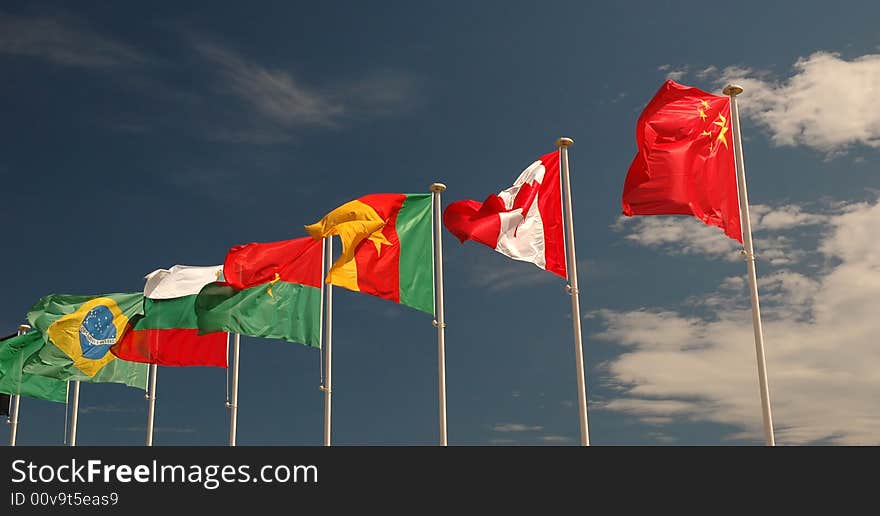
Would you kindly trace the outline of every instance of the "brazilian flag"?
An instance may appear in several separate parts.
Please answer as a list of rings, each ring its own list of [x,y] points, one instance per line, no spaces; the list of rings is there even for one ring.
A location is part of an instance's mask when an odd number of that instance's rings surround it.
[[[148,364],[131,362],[117,358],[109,350],[131,327],[129,322],[132,317],[143,314],[143,295],[139,293],[116,293],[94,296],[52,294],[42,298],[28,311],[28,319],[35,330],[39,331],[45,344],[33,354],[23,368],[22,372],[62,380],[75,380],[99,383],[121,383],[146,390]]]

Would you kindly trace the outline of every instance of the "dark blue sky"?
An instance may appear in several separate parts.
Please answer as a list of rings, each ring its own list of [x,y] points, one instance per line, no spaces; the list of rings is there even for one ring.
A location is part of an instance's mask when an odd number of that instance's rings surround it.
[[[12,332],[35,300],[50,293],[140,292],[146,272],[178,264],[221,264],[228,248],[239,243],[292,239],[338,204],[371,192],[425,192],[432,181],[447,183],[444,201],[479,199],[509,186],[524,167],[551,150],[560,135],[576,139],[570,155],[593,444],[760,444],[758,387],[746,382],[742,402],[699,386],[677,389],[657,377],[621,369],[651,338],[627,338],[615,320],[632,329],[639,314],[674,314],[702,330],[693,347],[713,346],[704,335],[717,316],[705,312],[719,283],[745,274],[743,264],[710,248],[729,245],[722,234],[702,248],[682,233],[655,245],[639,237],[644,227],[618,222],[623,179],[635,151],[634,129],[640,110],[667,77],[717,93],[725,78],[742,77],[746,165],[751,203],[791,215],[788,205],[816,215],[762,241],[782,246],[791,260],[759,264],[759,275],[824,283],[839,257],[818,255],[850,204],[876,202],[879,123],[871,116],[874,104],[854,105],[858,127],[840,127],[818,110],[792,99],[828,77],[853,78],[852,102],[818,89],[823,105],[854,104],[880,50],[880,3],[850,2],[846,9],[820,3],[586,2],[305,2],[116,4],[8,1],[0,10],[0,166],[6,199],[0,208],[6,278],[0,303],[0,326]],[[560,279],[473,243],[462,246],[444,231],[447,320],[448,427],[450,444],[574,444],[578,433],[570,305]],[[379,299],[336,289],[334,313],[334,444],[433,444],[437,442],[436,341],[429,316]],[[318,351],[287,342],[243,337],[238,444],[321,444],[323,404]],[[228,432],[224,370],[160,368],[155,444],[225,444]],[[147,407],[141,391],[119,385],[82,385],[79,444],[143,444]],[[19,444],[60,444],[63,438],[64,406],[25,398],[21,408]],[[794,390],[779,383],[780,427],[818,429],[808,415],[785,411]],[[788,433],[790,443],[836,441],[837,429]],[[748,338],[740,342],[745,374],[754,379],[754,346]],[[771,383],[787,378],[783,357],[769,354]],[[723,377],[728,364],[708,362],[699,375]],[[855,442],[872,442],[878,416],[874,407],[867,433]],[[783,321],[790,298],[782,293],[777,305]],[[741,308],[745,287],[732,293],[730,303]],[[645,333],[673,330],[647,325]],[[866,396],[876,383],[858,386]]]

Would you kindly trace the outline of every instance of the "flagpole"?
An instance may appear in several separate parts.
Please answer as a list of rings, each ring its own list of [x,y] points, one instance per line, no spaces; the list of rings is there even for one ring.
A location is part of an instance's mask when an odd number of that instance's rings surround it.
[[[580,309],[579,304],[579,293],[577,275],[577,265],[574,236],[572,203],[568,155],[568,147],[574,143],[572,138],[562,137],[557,140],[556,144],[560,149],[560,163],[563,186],[564,212],[565,216],[567,256],[568,260],[567,269],[569,284],[567,288],[571,296],[572,308],[572,316],[577,375],[578,402],[580,429],[580,446],[589,446],[589,437],[587,413],[587,401],[584,366]]]
[[[775,437],[773,428],[768,381],[767,376],[763,334],[757,285],[755,259],[752,239],[743,155],[741,134],[739,122],[737,96],[743,92],[743,88],[735,84],[730,84],[724,88],[723,93],[730,97],[731,107],[731,122],[734,135],[734,152],[737,175],[737,182],[742,223],[743,253],[747,266],[748,278],[752,311],[752,316],[762,409],[765,444],[769,446],[775,446]]]
[[[433,197],[433,231],[435,306],[435,319],[433,323],[437,329],[438,343],[439,408],[440,424],[440,446],[447,446],[446,389],[445,344],[445,322],[443,290],[442,246],[441,219],[441,193],[448,187],[441,183],[433,183],[430,187]]]
[[[150,369],[151,376],[150,383],[150,391],[148,395],[149,404],[148,407],[148,418],[146,442],[146,446],[153,446],[154,421],[156,397],[156,389],[158,366],[157,364],[151,364]]]
[[[63,444],[67,445],[67,440],[69,436],[68,425],[69,417],[70,409],[69,411],[70,385],[70,380],[66,380],[65,405],[65,420],[64,425],[63,440]]]
[[[11,417],[10,440],[10,446],[12,447],[16,446],[17,437],[18,421],[20,401],[20,395],[16,394],[11,397]]]
[[[325,406],[324,411],[324,446],[331,446],[331,428],[332,362],[331,336],[332,326],[332,285],[324,282],[322,293],[326,289],[325,301],[321,304],[324,317],[323,352],[325,356],[325,374],[324,383],[321,387],[324,393]],[[332,264],[332,236],[324,237],[323,248],[323,262],[322,272],[325,279]]]
[[[237,428],[238,391],[239,361],[240,334],[236,333],[234,341],[233,352],[234,363],[233,366],[232,391],[230,409],[230,423],[229,446],[236,446]]]
[[[20,394],[14,394],[11,398],[11,417],[10,440],[10,446],[16,446],[18,426],[20,401]],[[22,335],[31,329],[31,326],[23,324],[18,327],[17,335]]]
[[[71,416],[71,426],[69,444],[72,447],[76,446],[77,421],[78,417],[79,398],[80,390],[80,380],[74,381],[73,404]]]

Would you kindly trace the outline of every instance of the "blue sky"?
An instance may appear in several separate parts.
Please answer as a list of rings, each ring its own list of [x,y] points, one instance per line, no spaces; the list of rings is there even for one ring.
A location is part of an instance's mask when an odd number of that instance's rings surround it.
[[[122,5],[9,1],[0,10],[0,173],[6,186],[0,219],[5,244],[0,266],[7,273],[0,302],[0,326],[13,332],[34,300],[49,293],[139,292],[145,273],[176,264],[214,265],[233,244],[294,238],[336,205],[370,192],[423,192],[435,180],[449,185],[444,200],[479,199],[505,188],[561,136],[572,136],[571,166],[592,444],[601,445],[762,444],[761,419],[744,265],[722,232],[685,217],[620,218],[620,193],[635,148],[634,129],[641,109],[667,77],[716,93],[731,80],[746,87],[740,103],[775,425],[778,444],[879,444],[880,436],[878,319],[880,110],[875,105],[880,81],[880,4],[865,1],[846,4],[741,2],[735,5],[657,1],[594,6],[584,2],[298,3],[285,2]],[[464,445],[575,445],[579,435],[569,299],[557,277],[444,232],[449,443]],[[433,444],[437,442],[436,335],[427,315],[378,299],[337,289],[334,294],[334,444]],[[243,337],[238,444],[316,445],[322,442],[322,400],[318,352],[296,344]],[[156,445],[225,444],[228,430],[224,370],[160,368]],[[79,444],[142,444],[147,411],[142,392],[120,385],[82,385]],[[19,444],[62,444],[65,407],[26,398],[21,407]]]

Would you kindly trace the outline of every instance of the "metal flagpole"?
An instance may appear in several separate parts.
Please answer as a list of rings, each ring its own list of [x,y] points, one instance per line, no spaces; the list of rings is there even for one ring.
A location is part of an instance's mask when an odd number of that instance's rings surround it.
[[[435,319],[432,324],[437,328],[438,338],[438,360],[439,394],[440,438],[440,446],[447,446],[446,393],[445,348],[445,322],[443,292],[441,213],[441,192],[445,191],[446,185],[439,183],[433,183],[430,187],[433,197],[433,248],[435,304]]]
[[[563,187],[564,210],[566,231],[567,262],[567,273],[569,281],[567,288],[571,296],[573,329],[577,372],[578,403],[581,438],[579,443],[583,446],[589,446],[589,436],[587,414],[587,402],[582,342],[581,319],[579,304],[579,295],[577,275],[577,264],[575,248],[568,154],[568,147],[574,143],[572,138],[562,137],[557,140],[556,144],[560,149],[560,164]]]
[[[152,446],[153,444],[154,422],[156,397],[156,389],[158,366],[157,364],[151,364],[150,371],[151,375],[150,384],[150,391],[147,396],[149,401],[148,408],[148,418],[146,442],[146,446]]]
[[[225,391],[225,407],[230,409],[230,397],[229,388],[230,384],[229,375],[229,362],[230,340],[230,334],[231,333],[227,332],[226,344],[227,362],[226,373],[225,378],[226,382]]]
[[[742,146],[737,103],[736,97],[744,91],[740,85],[731,84],[724,88],[723,93],[730,97],[731,107],[731,122],[734,135],[734,150],[739,198],[740,212],[742,223],[743,253],[747,266],[758,371],[760,392],[761,397],[765,442],[766,446],[775,446],[775,439],[772,421],[768,380],[767,376],[763,334],[756,277],[755,257],[753,248]]]
[[[80,386],[80,380],[74,381],[73,398],[73,404],[71,416],[71,424],[69,444],[72,447],[76,446],[76,438],[79,402]]]
[[[322,342],[325,361],[325,375],[324,382],[321,388],[324,393],[325,404],[324,411],[324,446],[331,446],[331,429],[332,361],[332,350],[331,346],[332,338],[331,332],[332,326],[332,285],[326,283],[327,274],[332,264],[332,236],[324,237],[323,248],[323,265],[322,269],[324,281],[322,292],[327,291],[322,306],[324,319],[323,338]]]
[[[232,389],[230,409],[230,423],[229,446],[236,446],[237,424],[238,394],[239,360],[240,334],[235,334],[233,349],[233,359],[234,357],[232,384]]]
[[[16,446],[18,426],[20,402],[20,394],[15,394],[11,396],[11,417],[10,440],[10,446]],[[17,333],[19,336],[25,333],[31,329],[31,326],[24,324],[19,326]]]
[[[63,444],[67,445],[67,440],[69,436],[68,424],[70,411],[69,410],[70,386],[70,382],[68,379],[66,382],[65,405],[65,417],[63,437]]]
[[[10,440],[10,446],[16,446],[18,425],[19,410],[20,404],[20,395],[16,394],[11,397],[11,417]]]

